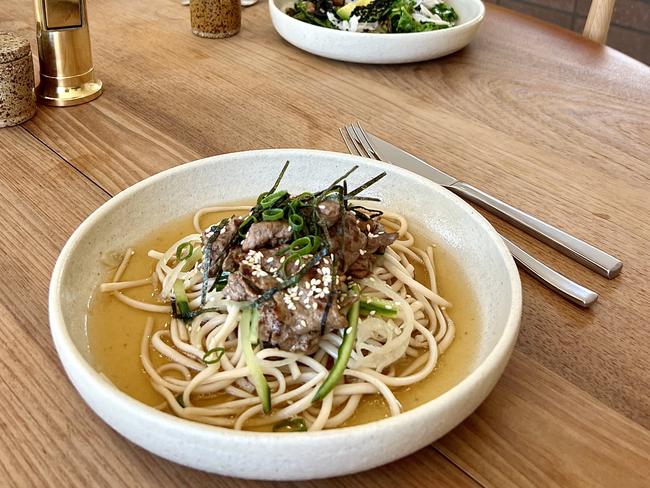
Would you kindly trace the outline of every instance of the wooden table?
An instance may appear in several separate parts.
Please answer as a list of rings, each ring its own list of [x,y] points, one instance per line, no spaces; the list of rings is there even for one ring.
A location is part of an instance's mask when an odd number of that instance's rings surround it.
[[[20,127],[0,130],[0,202],[4,224],[0,228],[0,324],[2,335],[0,346],[0,484],[16,486],[249,486],[253,483],[207,475],[156,458],[115,434],[84,405],[63,374],[49,336],[46,298],[50,271],[65,240],[85,217],[114,194],[145,177],[185,161],[232,151],[271,147],[301,147],[345,151],[336,128],[359,118],[372,130],[507,201],[602,247],[625,261],[623,274],[610,282],[492,218],[497,228],[557,269],[599,292],[600,300],[589,312],[573,306],[524,274],[524,310],[520,340],[511,363],[491,396],[470,418],[434,445],[391,465],[351,477],[304,483],[308,486],[530,486],[646,486],[650,477],[650,287],[650,69],[617,52],[584,40],[572,33],[491,5],[477,39],[464,51],[434,62],[400,66],[351,65],[317,58],[293,48],[276,36],[263,3],[244,11],[242,32],[230,40],[201,40],[190,33],[188,11],[175,0],[89,2],[95,67],[107,91],[93,103],[66,109],[40,107],[37,117]],[[19,0],[3,0],[0,29],[17,31],[34,40],[32,6]]]

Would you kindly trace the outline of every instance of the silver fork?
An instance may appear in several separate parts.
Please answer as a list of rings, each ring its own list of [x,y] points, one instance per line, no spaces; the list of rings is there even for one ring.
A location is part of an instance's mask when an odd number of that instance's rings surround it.
[[[545,285],[568,300],[582,307],[590,307],[598,298],[597,293],[575,282],[549,267],[529,254],[518,246],[501,235],[501,237],[517,263],[526,271]],[[339,129],[348,150],[352,154],[379,161],[389,163],[382,160],[368,139],[360,124],[356,123],[345,126]]]

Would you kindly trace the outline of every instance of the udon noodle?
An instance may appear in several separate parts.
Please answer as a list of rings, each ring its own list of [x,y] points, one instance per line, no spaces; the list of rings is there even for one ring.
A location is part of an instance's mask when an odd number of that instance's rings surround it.
[[[396,313],[389,317],[381,316],[372,311],[359,318],[355,343],[340,381],[321,401],[314,402],[314,396],[326,379],[332,364],[336,359],[348,329],[333,330],[321,336],[316,353],[306,354],[259,346],[252,350],[270,389],[272,412],[264,413],[261,399],[252,386],[251,369],[247,363],[244,340],[248,340],[240,329],[245,302],[230,301],[223,291],[212,291],[207,294],[204,312],[187,321],[173,317],[169,301],[174,295],[174,284],[181,280],[191,309],[201,307],[204,271],[199,258],[189,270],[185,261],[177,258],[178,247],[191,246],[198,251],[202,245],[200,220],[214,212],[244,214],[250,207],[239,206],[202,208],[194,216],[195,233],[183,237],[165,250],[149,250],[148,255],[155,263],[154,274],[131,281],[120,281],[133,253],[127,250],[110,283],[101,284],[100,291],[109,293],[128,306],[154,314],[171,315],[169,326],[155,331],[153,316],[147,320],[140,351],[142,365],[154,388],[165,400],[157,407],[189,420],[236,429],[278,429],[318,431],[338,427],[352,417],[364,397],[382,395],[392,416],[400,414],[402,407],[394,394],[395,390],[417,383],[433,372],[439,358],[454,340],[455,327],[446,310],[451,305],[438,294],[433,247],[417,248],[406,219],[397,213],[384,212],[380,220],[386,229],[397,233],[398,237],[375,261],[370,275],[357,281],[363,300],[382,299],[389,308],[394,306]],[[123,291],[149,285],[163,300],[158,303],[149,303],[131,298]],[[152,351],[165,358],[165,363],[157,367],[152,359]],[[421,283],[415,276],[416,265],[427,272]]]

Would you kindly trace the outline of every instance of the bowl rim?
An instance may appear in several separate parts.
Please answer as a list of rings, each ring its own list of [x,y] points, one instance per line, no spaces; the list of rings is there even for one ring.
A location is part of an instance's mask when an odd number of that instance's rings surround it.
[[[322,32],[326,31],[346,36],[357,37],[376,38],[384,41],[389,38],[404,39],[417,39],[419,37],[436,37],[434,36],[444,37],[449,32],[456,32],[469,29],[482,22],[485,16],[486,9],[482,0],[468,0],[477,4],[479,8],[478,14],[470,19],[466,22],[444,29],[420,32],[398,33],[383,33],[361,32],[342,31],[337,29],[332,29],[316,25],[301,21],[290,16],[281,10],[276,3],[277,0],[268,0],[269,8],[272,14],[272,19],[274,22],[276,14],[287,18],[286,22],[294,23],[292,26],[309,29],[319,29],[313,32]]]
[[[71,382],[84,401],[88,403],[73,380],[68,368],[74,368],[77,378],[114,401],[113,408],[121,407],[139,418],[207,441],[222,438],[236,437],[251,440],[273,439],[277,442],[287,445],[312,438],[330,438],[355,435],[377,434],[379,430],[392,429],[415,420],[454,396],[461,397],[478,387],[491,371],[498,367],[503,358],[508,359],[518,335],[522,310],[522,290],[518,270],[510,253],[497,232],[486,219],[458,196],[430,180],[397,166],[390,166],[390,171],[408,177],[415,178],[463,206],[475,223],[484,228],[502,256],[508,273],[511,297],[510,310],[502,333],[494,346],[480,363],[458,383],[441,395],[399,415],[357,425],[313,432],[303,432],[294,434],[238,430],[200,423],[171,415],[139,401],[120,390],[105,378],[84,358],[74,342],[66,326],[61,307],[61,279],[70,259],[71,252],[86,233],[97,221],[140,190],[180,172],[191,170],[216,161],[239,157],[253,158],[280,153],[284,157],[297,158],[301,156],[348,159],[352,163],[359,163],[384,171],[387,164],[348,154],[322,150],[279,148],[233,152],[204,158],[175,166],[152,175],[121,191],[94,210],[76,229],[65,244],[55,264],[50,282],[48,302],[50,328],[57,353]]]

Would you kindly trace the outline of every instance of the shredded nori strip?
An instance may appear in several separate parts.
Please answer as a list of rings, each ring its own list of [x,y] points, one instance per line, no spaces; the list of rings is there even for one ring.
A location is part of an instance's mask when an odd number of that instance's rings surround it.
[[[271,193],[275,192],[280,183],[283,178],[286,171],[291,161],[287,160],[284,165],[274,184],[269,193]]]
[[[360,167],[357,165],[355,165],[348,171],[343,175],[330,184],[330,186],[324,190],[320,191],[315,194],[316,196],[327,195],[331,190],[340,185],[337,185],[340,183],[345,180],[348,176],[358,169]]]
[[[205,313],[214,312],[219,312],[220,309],[212,307],[202,308],[191,311],[183,317],[184,316],[177,315],[175,311],[173,313],[173,318],[179,318],[189,320],[193,319]],[[172,301],[173,304],[173,298]]]
[[[353,200],[356,201],[366,201],[381,202],[381,199],[380,199],[376,197],[370,197],[350,196],[346,196],[345,199],[347,201]]]
[[[353,211],[357,217],[364,221],[368,221],[375,218],[382,216],[384,212],[374,209],[369,209],[359,205],[349,207],[349,210]]]
[[[354,196],[363,191],[381,179],[387,174],[386,172],[382,172],[365,183],[361,185],[355,189],[351,191],[346,195],[348,198]]]
[[[220,234],[221,229],[223,229],[230,219],[224,217],[219,224],[210,226],[210,236],[207,240],[203,250],[203,266],[204,272],[202,286],[201,305],[204,305],[206,301],[208,290],[209,272],[212,262],[212,245]],[[219,276],[216,276],[215,283],[219,280]]]
[[[331,274],[333,281],[329,288],[330,290],[326,304],[320,323],[320,330],[321,336],[324,335],[329,314],[337,294],[336,289],[336,281],[338,274],[337,268],[338,260],[336,254],[333,254],[332,259]],[[343,186],[339,192],[338,197],[340,208],[340,213],[342,219],[347,205],[344,197],[347,191],[347,183],[344,179]],[[327,242],[327,246],[330,250],[332,246],[329,234],[329,231],[325,223],[318,213],[318,223],[321,228],[324,235],[324,238]],[[341,248],[343,244],[344,223],[342,221],[338,228],[338,236],[340,239],[340,244],[339,248]]]
[[[253,302],[253,306],[257,307],[262,303],[270,299],[278,292],[296,285],[305,274],[308,271],[318,264],[329,252],[328,248],[326,246],[321,248],[319,252],[312,257],[301,269],[276,287],[268,289]]]

